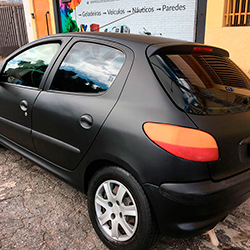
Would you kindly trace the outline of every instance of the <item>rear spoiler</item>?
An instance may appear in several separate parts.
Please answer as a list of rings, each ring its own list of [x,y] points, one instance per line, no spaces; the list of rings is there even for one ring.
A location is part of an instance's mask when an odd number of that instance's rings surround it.
[[[229,57],[229,52],[223,49],[216,47],[211,46],[207,46],[200,44],[192,43],[188,43],[186,44],[174,45],[170,45],[164,46],[164,44],[156,44],[159,46],[154,45],[149,47],[147,53],[149,57],[156,54],[163,54],[161,53],[168,54],[201,54],[214,55],[224,57]]]

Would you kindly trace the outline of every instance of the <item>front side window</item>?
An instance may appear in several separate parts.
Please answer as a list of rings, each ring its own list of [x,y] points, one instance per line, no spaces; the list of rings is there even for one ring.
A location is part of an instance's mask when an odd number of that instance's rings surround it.
[[[104,92],[109,89],[115,79],[121,68],[123,64],[125,59],[125,55],[119,50],[110,47],[97,44],[78,42],[71,49],[61,64],[55,76],[50,88],[52,90],[67,92],[80,93],[100,93]]]
[[[203,115],[219,115],[229,113],[236,113],[250,110],[250,80],[229,58],[215,55],[198,55],[184,54],[182,55],[160,55],[154,56],[151,60],[156,73],[167,92],[177,105],[189,113]]]
[[[34,47],[27,50],[23,52],[9,61],[6,66],[0,78],[0,81],[18,85],[33,87],[38,88],[41,81],[42,77],[50,62],[60,47],[60,43],[54,43],[52,44],[45,44]]]

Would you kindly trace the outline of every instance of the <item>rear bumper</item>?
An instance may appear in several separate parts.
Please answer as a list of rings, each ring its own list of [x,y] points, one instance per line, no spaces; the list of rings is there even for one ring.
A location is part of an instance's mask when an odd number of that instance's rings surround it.
[[[195,183],[164,183],[158,187],[153,185],[147,184],[144,185],[145,190],[150,200],[158,221],[158,224],[161,232],[168,235],[176,237],[190,237],[201,234],[211,229],[221,220],[225,217],[235,208],[250,197],[250,171],[247,172],[226,180],[218,182],[207,181]]]

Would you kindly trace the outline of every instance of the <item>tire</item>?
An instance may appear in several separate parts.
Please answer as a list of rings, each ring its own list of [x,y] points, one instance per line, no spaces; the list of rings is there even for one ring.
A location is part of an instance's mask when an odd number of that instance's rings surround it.
[[[158,235],[157,227],[146,196],[141,186],[131,174],[124,170],[118,167],[113,167],[109,166],[99,170],[93,177],[89,185],[88,192],[88,209],[91,221],[96,232],[105,245],[110,249],[120,249],[133,250],[148,249],[155,241]]]

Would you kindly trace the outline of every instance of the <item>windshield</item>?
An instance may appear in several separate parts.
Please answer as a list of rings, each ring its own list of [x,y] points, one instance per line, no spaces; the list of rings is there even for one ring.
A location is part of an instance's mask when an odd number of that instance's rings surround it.
[[[221,114],[242,112],[250,109],[250,80],[228,57],[224,57],[212,55],[188,54],[181,55],[156,55],[151,58],[151,62],[158,77],[170,96],[177,105],[189,113],[205,115],[217,115]]]

